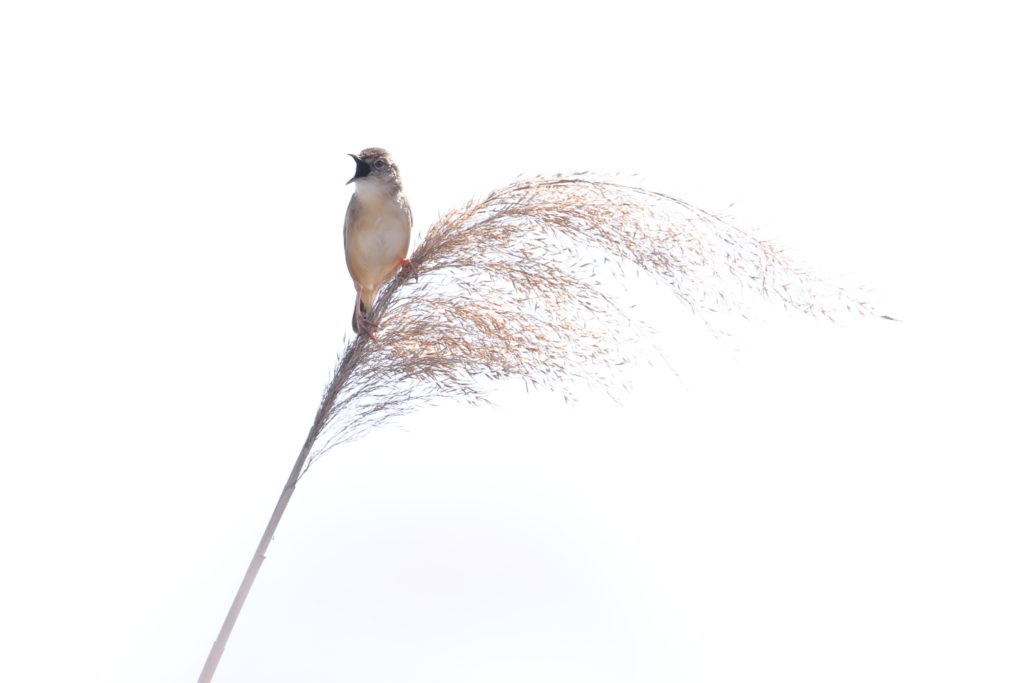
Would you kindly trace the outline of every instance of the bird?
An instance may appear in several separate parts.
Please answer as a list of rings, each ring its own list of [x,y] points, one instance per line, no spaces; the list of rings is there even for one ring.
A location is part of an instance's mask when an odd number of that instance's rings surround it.
[[[403,191],[398,167],[388,152],[380,147],[372,147],[351,155],[356,163],[355,175],[346,184],[354,183],[355,187],[348,206],[344,226],[344,247],[347,267],[355,285],[356,299],[352,322],[353,330],[358,335],[372,336],[371,325],[367,317],[374,303],[380,287],[391,279],[401,267],[413,265],[406,257],[411,237],[412,219],[411,209]]]

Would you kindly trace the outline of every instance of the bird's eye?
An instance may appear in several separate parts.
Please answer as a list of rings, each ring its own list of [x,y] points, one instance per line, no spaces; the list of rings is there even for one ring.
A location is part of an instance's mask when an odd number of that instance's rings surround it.
[[[386,165],[385,161],[382,159],[376,159],[373,163],[373,167],[378,170],[384,169]]]

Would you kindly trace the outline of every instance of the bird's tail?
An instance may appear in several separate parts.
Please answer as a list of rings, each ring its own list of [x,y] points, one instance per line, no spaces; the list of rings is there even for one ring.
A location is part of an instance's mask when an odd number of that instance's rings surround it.
[[[359,328],[357,320],[357,316],[361,316],[365,319],[367,311],[365,306],[361,300],[359,300],[357,306],[354,310],[352,320],[352,327],[353,331],[357,333],[359,332]]]
[[[353,313],[352,322],[352,327],[354,332],[359,333],[360,329],[358,322],[357,317],[362,317],[364,321],[366,320],[370,309],[371,309],[376,297],[377,291],[376,289],[371,292],[365,291],[361,291],[357,296],[357,302]]]

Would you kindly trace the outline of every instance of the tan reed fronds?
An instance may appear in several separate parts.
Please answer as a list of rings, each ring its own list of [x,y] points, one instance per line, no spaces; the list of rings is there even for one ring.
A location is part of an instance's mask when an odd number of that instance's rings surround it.
[[[722,218],[672,196],[587,173],[522,179],[442,216],[429,230],[413,255],[417,275],[403,271],[382,290],[370,316],[375,325],[374,338],[357,337],[339,358],[308,435],[198,681],[209,683],[296,483],[314,459],[336,445],[442,397],[483,403],[491,380],[518,378],[530,385],[569,392],[575,379],[610,389],[619,367],[633,357],[642,331],[602,285],[601,276],[635,267],[668,287],[682,303],[716,330],[715,318],[722,314],[747,314],[749,293],[810,315],[832,318],[840,314],[875,315],[870,306],[854,295],[794,266],[779,250]]]
[[[871,307],[859,298],[796,267],[777,248],[715,215],[677,198],[588,173],[522,179],[445,214],[429,230],[411,258],[417,263],[418,280],[404,271],[383,289],[370,317],[378,323],[374,339],[356,338],[340,358],[309,436],[319,443],[313,458],[337,443],[352,440],[375,426],[441,397],[477,403],[486,400],[487,379],[519,378],[529,384],[570,393],[573,379],[608,387],[615,380],[615,368],[630,359],[641,331],[600,283],[601,274],[620,273],[631,264],[668,286],[678,299],[716,330],[715,318],[723,313],[746,314],[745,292],[805,313],[830,318],[843,313],[872,314]]]

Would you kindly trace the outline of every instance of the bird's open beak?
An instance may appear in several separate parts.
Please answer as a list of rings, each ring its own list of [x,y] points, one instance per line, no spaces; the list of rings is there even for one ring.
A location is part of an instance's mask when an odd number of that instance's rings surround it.
[[[351,183],[357,179],[365,177],[369,174],[371,169],[369,164],[364,161],[358,156],[354,154],[348,154],[356,161],[356,169],[355,174],[346,184]]]

